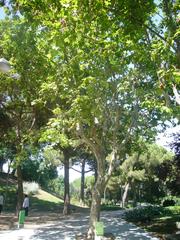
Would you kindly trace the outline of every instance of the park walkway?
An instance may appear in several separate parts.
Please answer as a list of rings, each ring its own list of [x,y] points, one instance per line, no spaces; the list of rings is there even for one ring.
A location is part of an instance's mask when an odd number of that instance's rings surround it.
[[[79,214],[77,213],[72,215],[53,223],[49,224],[43,224],[38,226],[30,227],[25,225],[24,229],[18,229],[6,231],[0,231],[0,240],[75,240],[75,236],[80,233],[87,231],[89,217],[85,214]],[[157,238],[152,236],[148,233],[134,225],[129,223],[122,219],[121,214],[122,216],[122,211],[109,211],[107,212],[102,212],[101,216],[101,220],[105,223],[105,232],[112,233],[116,236],[116,240],[157,240]]]

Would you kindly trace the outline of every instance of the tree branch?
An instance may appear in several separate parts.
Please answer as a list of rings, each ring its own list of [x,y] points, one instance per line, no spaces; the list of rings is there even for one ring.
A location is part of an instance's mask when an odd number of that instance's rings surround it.
[[[80,173],[82,172],[72,167],[71,168],[71,169],[79,173]],[[83,172],[86,173],[93,171],[93,169],[90,169],[90,170]]]

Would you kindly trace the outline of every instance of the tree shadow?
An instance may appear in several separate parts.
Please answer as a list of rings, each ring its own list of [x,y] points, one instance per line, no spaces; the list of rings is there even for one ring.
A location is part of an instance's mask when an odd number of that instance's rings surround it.
[[[66,240],[72,240],[76,239],[76,236],[80,234],[86,233],[88,229],[89,218],[90,217],[84,214],[74,214],[74,215],[70,217],[67,219],[63,219],[56,224],[46,226],[36,230],[35,234],[29,239],[34,240],[50,240],[48,239],[55,240],[63,239]],[[111,233],[115,236],[117,240],[157,240],[157,238],[150,236],[149,233],[148,233],[132,224],[127,223],[126,221],[122,219],[121,214],[109,212],[107,213],[102,213],[101,221],[103,221],[105,226],[105,233]]]

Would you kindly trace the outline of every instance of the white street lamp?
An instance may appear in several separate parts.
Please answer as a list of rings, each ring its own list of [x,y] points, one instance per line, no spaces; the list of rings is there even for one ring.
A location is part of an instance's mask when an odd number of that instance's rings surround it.
[[[4,58],[0,58],[0,72],[4,73],[8,73],[11,69],[11,66],[9,62]],[[20,75],[17,73],[13,73],[15,74],[10,74],[11,77],[18,80],[19,78],[20,80]]]
[[[4,58],[0,58],[0,71],[4,73],[6,73],[10,71],[11,69],[10,63],[5,59]]]

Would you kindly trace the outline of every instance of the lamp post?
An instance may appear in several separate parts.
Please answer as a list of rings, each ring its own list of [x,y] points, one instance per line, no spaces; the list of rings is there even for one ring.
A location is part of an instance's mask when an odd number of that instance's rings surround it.
[[[3,73],[8,73],[11,69],[10,63],[4,58],[0,58],[0,71]]]
[[[4,58],[0,58],[0,72],[5,73],[10,73],[8,72],[12,69],[10,63]],[[17,73],[14,73],[9,76],[15,79],[19,79],[20,77],[21,76]]]

